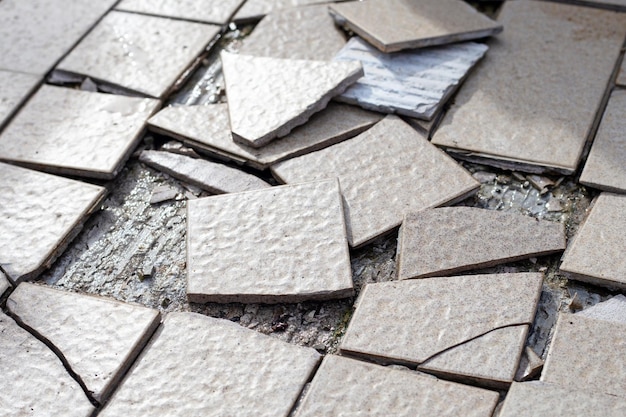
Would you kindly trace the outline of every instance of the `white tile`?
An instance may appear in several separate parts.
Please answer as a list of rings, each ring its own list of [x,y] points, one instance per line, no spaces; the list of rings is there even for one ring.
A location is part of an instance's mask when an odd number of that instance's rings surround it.
[[[23,102],[29,95],[41,80],[41,77],[34,75],[0,70],[0,129],[18,109]]]
[[[116,7],[117,10],[135,12],[168,17],[185,19],[217,24],[226,24],[234,13],[245,0],[122,0]]]

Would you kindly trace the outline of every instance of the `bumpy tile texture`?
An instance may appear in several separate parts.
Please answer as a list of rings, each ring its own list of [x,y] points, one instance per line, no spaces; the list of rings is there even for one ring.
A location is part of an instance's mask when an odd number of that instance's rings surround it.
[[[626,245],[626,196],[606,193],[602,193],[595,202],[588,217],[578,231],[574,238],[569,244],[564,256],[560,269],[569,274],[572,278],[600,285],[626,287],[626,257],[623,256]]]
[[[7,300],[7,307],[13,316],[47,340],[59,350],[71,368],[79,377],[98,402],[105,400],[134,360],[160,322],[160,315],[156,310],[91,296],[65,292],[50,288],[22,282]]]
[[[247,0],[234,17],[234,20],[239,21],[257,20],[272,12],[287,8],[319,4],[328,2],[328,0]]]
[[[398,278],[403,279],[442,275],[524,259],[534,256],[553,253],[564,250],[566,246],[564,224],[538,220],[521,214],[495,211],[468,207],[450,207],[422,211],[417,213],[409,213],[405,217],[400,231],[398,257]]]
[[[0,371],[2,377],[0,381],[0,408],[5,416],[30,417],[64,416],[71,417],[89,417],[94,409],[84,393],[78,383],[71,378],[56,355],[46,346],[29,333],[18,326],[11,318],[0,312]]]
[[[411,127],[395,116],[388,117],[357,137],[317,152],[284,161],[272,167],[273,174],[286,183],[296,183],[338,177],[344,199],[349,242],[353,246],[359,246],[392,229],[401,223],[405,212],[416,211],[445,204],[463,197],[474,190],[478,185],[471,175],[450,158],[431,144]]]
[[[96,93],[44,85],[33,97],[0,135],[0,160],[15,162],[47,171],[88,177],[110,179],[117,174],[139,140],[147,119],[158,107],[160,103],[156,100]]]
[[[502,30],[502,25],[477,12],[474,8],[460,0],[386,0],[367,0],[360,2],[348,2],[331,5],[330,10],[340,24],[364,38],[381,51],[387,53],[408,49],[447,44],[465,40],[478,39],[498,33]]]
[[[0,245],[3,249],[0,255],[0,265],[13,282],[34,277],[50,264],[58,254],[64,249],[73,233],[80,225],[83,219],[94,209],[96,204],[104,197],[105,192],[104,188],[26,169],[0,163]]]
[[[187,262],[188,276],[187,292],[190,299],[200,301],[286,302],[313,299],[339,298],[352,295],[352,279],[341,199],[337,182],[331,180],[292,186],[286,186],[251,192],[204,198],[188,202],[188,258]]]
[[[498,398],[496,393],[432,378],[410,371],[396,370],[333,355],[327,355],[319,368],[307,393],[295,417],[366,415],[372,417],[404,417],[415,416],[490,417]]]
[[[150,96],[159,98],[165,95],[185,70],[219,32],[218,26],[115,11],[109,13],[58,66],[57,69],[86,76]]]
[[[237,9],[245,0],[137,0],[122,0],[116,7],[116,9],[125,11],[136,12],[169,17],[186,19],[218,24],[226,24]]]
[[[103,417],[126,415],[130,417],[188,416],[205,415],[249,417],[286,417],[319,360],[319,354],[312,349],[294,346],[241,327],[237,324],[192,313],[169,313],[151,342],[105,408],[99,415]]]
[[[41,79],[39,76],[34,75],[0,70],[0,128],[6,122],[11,115],[15,112]]]
[[[530,1],[513,1],[505,3],[498,19],[507,29],[490,44],[490,51],[461,89],[448,113],[433,137],[433,143],[490,159],[492,164],[502,164],[512,161],[540,169],[547,167],[570,173],[576,169],[585,143],[626,35],[626,15],[607,11],[548,2]],[[584,85],[580,85],[581,78],[585,80]]]
[[[590,307],[575,314],[581,316],[626,324],[626,296],[619,294],[605,301]]]
[[[342,93],[347,87],[363,75],[362,65],[357,62],[334,62],[284,59],[231,54],[223,51],[221,55],[230,117],[231,129],[235,140],[248,146],[259,147],[278,137],[286,136],[292,129],[307,122],[313,114],[325,108],[330,98]]]

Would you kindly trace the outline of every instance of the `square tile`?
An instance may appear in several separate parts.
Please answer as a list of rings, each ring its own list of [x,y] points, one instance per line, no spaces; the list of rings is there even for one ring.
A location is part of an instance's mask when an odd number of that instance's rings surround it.
[[[18,110],[21,105],[39,83],[41,81],[41,77],[34,75],[0,70],[0,129],[5,124],[14,113]]]
[[[127,11],[153,15],[197,21],[222,25],[227,24],[232,16],[245,0],[137,0],[123,0],[116,5],[117,10]]]

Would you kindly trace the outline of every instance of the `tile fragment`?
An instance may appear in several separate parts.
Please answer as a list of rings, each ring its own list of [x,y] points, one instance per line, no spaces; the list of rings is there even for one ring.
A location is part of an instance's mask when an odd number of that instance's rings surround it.
[[[626,324],[626,297],[619,293],[618,295],[576,313],[577,315],[585,317]]]
[[[516,374],[514,380],[518,382],[525,381],[535,377],[540,373],[543,367],[544,363],[543,359],[536,354],[530,347],[526,346],[524,349],[522,356],[520,360],[520,364]]]
[[[150,199],[150,204],[158,204],[167,201],[175,200],[179,193],[177,190],[169,185],[163,185],[155,188],[152,192]]]
[[[246,0],[137,0],[123,0],[115,6],[117,10],[167,17],[185,19],[221,25],[227,24],[229,20],[239,7]]]
[[[280,10],[300,6],[309,6],[319,4],[328,3],[330,0],[247,0],[234,16],[234,20],[237,22],[247,22],[261,19],[264,16],[268,14]]]
[[[39,76],[28,74],[0,70],[0,128],[4,125],[17,110],[24,101],[30,94],[41,80]]]
[[[239,417],[275,417],[288,416],[304,385],[320,360],[320,356],[314,349],[295,346],[244,328],[227,320],[217,319],[193,313],[169,313],[153,338],[110,401],[99,415],[103,417],[126,415],[130,417],[149,416],[235,415]]]

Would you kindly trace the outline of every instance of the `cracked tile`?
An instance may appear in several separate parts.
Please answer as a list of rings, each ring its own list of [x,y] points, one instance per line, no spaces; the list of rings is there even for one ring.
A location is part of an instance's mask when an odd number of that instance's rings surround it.
[[[142,13],[152,15],[191,20],[222,25],[227,24],[234,13],[245,0],[155,0],[122,0],[116,7],[117,10]]]
[[[238,11],[234,17],[234,21],[243,22],[258,20],[268,14],[280,10],[300,6],[307,6],[319,4],[328,3],[330,0],[247,0],[244,4]]]
[[[576,313],[577,315],[585,317],[626,324],[626,297],[619,293],[618,295]]]
[[[320,355],[313,349],[295,346],[244,328],[235,323],[192,313],[170,313],[119,388],[99,416],[106,417],[125,415],[131,417],[148,416],[235,415],[239,417],[287,417],[300,393],[320,359]]]
[[[0,298],[11,286],[11,284],[10,283],[3,272],[0,271]]]
[[[18,109],[23,102],[31,93],[41,80],[41,77],[35,75],[6,71],[0,70],[0,129]]]
[[[131,13],[113,11],[109,13],[100,22],[72,51],[56,68],[61,71],[90,77],[95,80],[115,85],[134,92],[158,98],[164,97],[185,71],[222,29],[218,26]]]
[[[160,105],[159,100],[145,99],[81,91],[67,88],[44,85],[29,101],[0,135],[0,160],[13,162],[49,172],[104,179],[112,179],[122,167],[139,140],[147,119]]]
[[[96,209],[105,196],[106,190],[101,187],[5,164],[0,163],[0,245],[3,249],[0,255],[0,265],[13,282],[34,278],[54,261],[76,234],[85,218]]]
[[[520,360],[520,364],[515,376],[514,380],[518,382],[525,381],[535,378],[541,371],[543,367],[544,363],[543,359],[534,352],[534,350],[527,346],[524,349],[522,356]]]
[[[221,58],[223,68],[231,128],[234,140],[245,145],[257,148],[269,143],[273,139],[285,136],[295,127],[306,123],[313,114],[324,109],[332,97],[342,93],[350,85],[364,74],[360,62],[333,62],[284,59],[238,55],[222,51]]]
[[[479,185],[470,174],[444,153],[432,145],[410,126],[395,116],[388,116],[373,127],[356,137],[320,151],[281,162],[271,167],[273,174],[282,181],[290,184],[338,177],[344,199],[349,243],[354,247],[362,245],[400,225],[405,212],[416,211],[452,203],[472,193]]]

